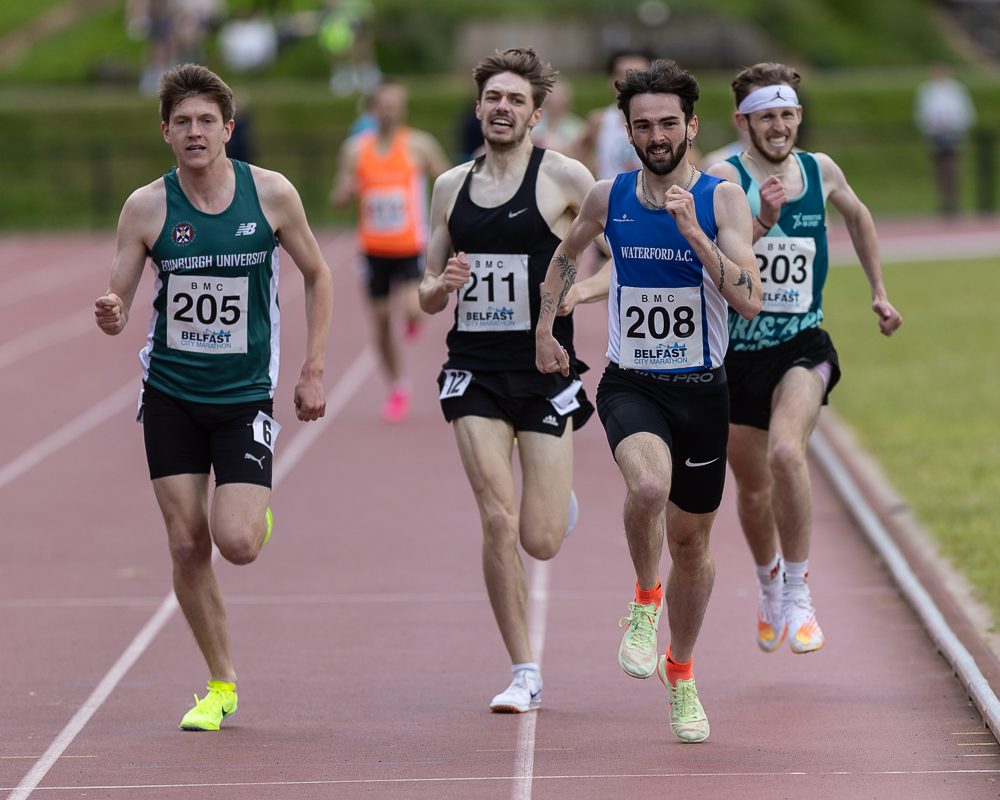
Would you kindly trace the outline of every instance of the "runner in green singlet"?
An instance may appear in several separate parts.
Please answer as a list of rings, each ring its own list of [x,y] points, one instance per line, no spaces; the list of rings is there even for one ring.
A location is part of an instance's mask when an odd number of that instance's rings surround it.
[[[274,443],[281,426],[273,418],[272,404],[278,373],[280,316],[278,307],[279,241],[304,276],[307,323],[306,357],[294,393],[295,416],[306,422],[324,416],[326,402],[322,379],[332,303],[332,280],[294,188],[282,175],[225,158],[225,145],[233,130],[234,105],[230,88],[207,68],[188,64],[163,74],[159,93],[163,135],[177,159],[177,168],[129,196],[120,215],[117,247],[107,293],[96,301],[96,322],[105,333],[116,336],[124,327],[148,256],[155,274],[155,293],[146,344],[140,354],[143,378],[140,412],[151,480],[167,529],[175,593],[211,673],[207,694],[180,721],[184,730],[218,730],[221,720],[236,711],[237,697],[224,604],[211,562],[213,541],[224,558],[237,565],[252,562],[271,533],[270,491]],[[208,506],[210,468],[217,480],[210,512]]]
[[[787,635],[793,653],[814,652],[825,644],[807,583],[812,501],[806,453],[807,442],[829,394],[841,375],[835,348],[823,328],[822,293],[827,273],[826,202],[830,202],[843,217],[870,285],[872,305],[881,333],[890,337],[903,321],[889,302],[882,279],[876,230],[871,215],[830,156],[795,151],[802,111],[796,92],[801,77],[782,64],[762,63],[739,72],[732,84],[738,109],[735,119],[738,128],[749,135],[750,144],[744,152],[710,168],[708,172],[743,187],[754,215],[753,238],[764,294],[761,314],[749,321],[729,310],[729,349],[725,363],[730,393],[729,463],[736,479],[738,515],[757,567],[759,590],[757,643],[764,652],[775,652]]]

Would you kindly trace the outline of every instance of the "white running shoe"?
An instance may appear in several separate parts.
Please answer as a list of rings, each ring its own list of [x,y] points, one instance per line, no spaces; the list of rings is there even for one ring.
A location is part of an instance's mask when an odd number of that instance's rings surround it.
[[[783,602],[783,613],[787,622],[790,644],[793,653],[800,654],[813,652],[823,647],[825,639],[816,619],[815,610],[811,603],[811,595],[807,585],[791,586],[786,584]]]
[[[678,680],[675,687],[671,685],[666,674],[666,657],[664,654],[658,662],[658,675],[669,693],[670,703],[670,730],[679,741],[686,743],[698,743],[706,740],[710,733],[709,722],[699,699],[694,679]]]
[[[564,536],[564,538],[569,536],[574,529],[577,523],[579,514],[579,507],[575,491],[571,491],[571,495],[569,503],[568,516],[568,524]]]
[[[490,703],[490,709],[495,713],[521,713],[539,709],[541,701],[542,681],[540,674],[536,671],[524,669],[516,672],[510,685],[505,691],[495,696]]]
[[[788,628],[783,608],[784,575],[780,570],[780,563],[774,578],[765,586],[758,581],[759,597],[758,608],[757,643],[761,650],[767,653],[775,652],[779,648],[786,636]]]

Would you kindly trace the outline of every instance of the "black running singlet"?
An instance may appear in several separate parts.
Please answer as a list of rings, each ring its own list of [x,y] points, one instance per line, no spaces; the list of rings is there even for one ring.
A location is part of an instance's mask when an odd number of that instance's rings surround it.
[[[468,174],[455,202],[448,224],[454,252],[465,252],[472,266],[472,280],[458,291],[454,325],[447,336],[449,355],[445,368],[477,370],[526,370],[535,368],[535,332],[540,306],[540,288],[555,250],[562,241],[551,230],[537,207],[536,186],[539,167],[545,151],[535,146],[520,187],[511,200],[495,208],[484,208],[471,201],[469,190],[472,174],[479,168],[482,158],[478,159]],[[573,342],[573,324],[571,315],[555,318],[553,333],[569,354],[571,365],[576,364]]]

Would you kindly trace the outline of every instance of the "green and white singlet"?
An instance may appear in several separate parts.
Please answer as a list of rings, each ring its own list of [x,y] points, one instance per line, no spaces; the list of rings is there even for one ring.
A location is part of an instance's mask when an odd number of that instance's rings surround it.
[[[803,193],[783,205],[777,224],[753,245],[760,272],[764,298],[761,312],[749,322],[730,308],[728,315],[730,352],[759,351],[788,341],[802,331],[819,326],[823,319],[822,296],[828,269],[826,221],[826,205],[820,165],[811,153],[793,153],[799,165],[804,183]],[[760,184],[747,172],[738,155],[727,160],[738,172],[753,215],[760,212]]]
[[[277,292],[279,273],[279,244],[261,208],[249,165],[233,159],[236,183],[233,201],[223,213],[209,214],[199,211],[185,198],[174,167],[164,177],[167,202],[166,222],[149,255],[156,274],[147,342],[140,354],[143,378],[150,386],[179,399],[201,403],[233,404],[272,398],[278,378],[280,325]]]

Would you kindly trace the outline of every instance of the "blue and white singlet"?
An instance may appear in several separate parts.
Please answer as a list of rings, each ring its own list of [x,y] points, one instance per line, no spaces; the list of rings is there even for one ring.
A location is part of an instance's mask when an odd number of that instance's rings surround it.
[[[695,372],[721,367],[728,346],[727,303],[690,244],[681,234],[669,211],[648,209],[639,202],[635,190],[638,170],[618,175],[611,190],[605,232],[613,254],[609,301],[609,344],[606,356],[623,368],[666,373]],[[714,207],[714,190],[723,180],[703,173],[691,189],[700,226],[710,240],[716,241],[717,229]]]

